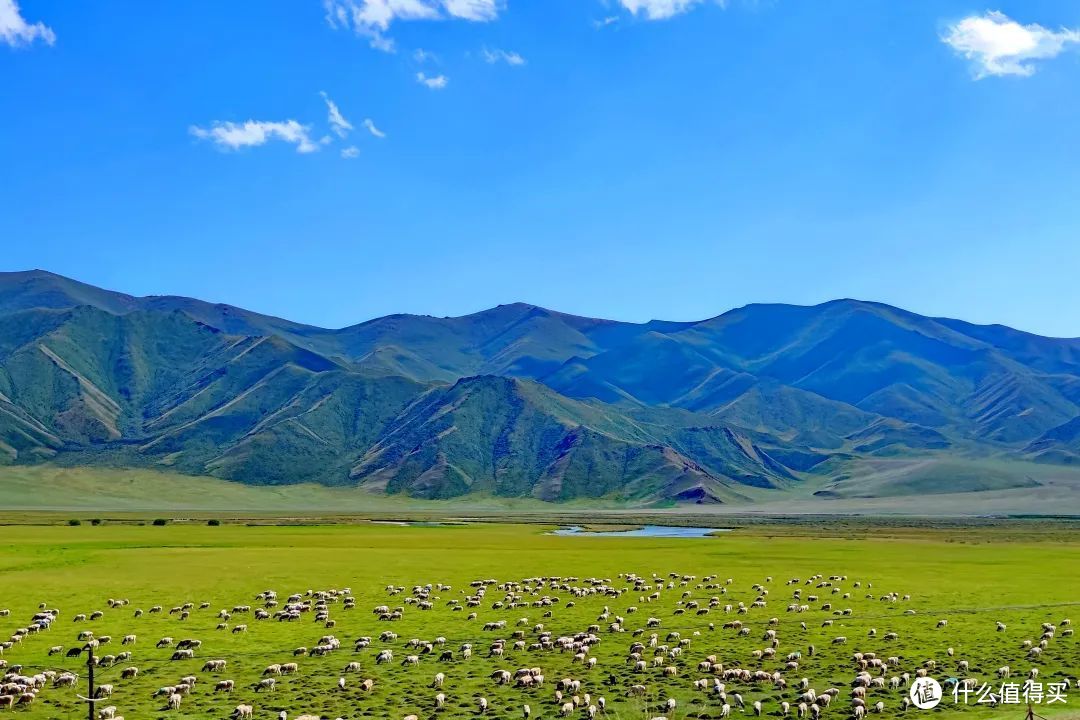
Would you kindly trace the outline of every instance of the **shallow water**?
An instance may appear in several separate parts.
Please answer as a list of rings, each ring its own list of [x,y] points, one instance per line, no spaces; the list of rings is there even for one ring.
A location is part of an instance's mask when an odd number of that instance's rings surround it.
[[[670,538],[701,538],[717,532],[728,532],[728,529],[651,525],[647,525],[637,529],[621,531],[608,531],[590,532],[579,526],[571,526],[558,529],[549,534],[564,536],[571,535],[602,537],[647,537]]]

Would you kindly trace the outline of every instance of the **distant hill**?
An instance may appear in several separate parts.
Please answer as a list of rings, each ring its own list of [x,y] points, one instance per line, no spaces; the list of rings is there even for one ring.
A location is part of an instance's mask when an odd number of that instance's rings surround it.
[[[1011,469],[1032,461],[1052,469],[1080,460],[1080,340],[1039,337],[1012,329],[918,315],[871,301],[839,300],[815,306],[750,305],[704,321],[631,323],[576,317],[517,302],[455,319],[397,314],[332,331],[227,306],[178,297],[131,297],[41,271],[0,273],[0,464],[50,464],[157,468],[257,485],[288,485],[307,482],[430,499],[477,494],[556,501],[583,499],[642,502],[739,503],[771,496],[865,497],[1028,488],[1043,481]],[[993,477],[956,467],[983,467],[993,460]],[[886,460],[894,470],[867,472]]]

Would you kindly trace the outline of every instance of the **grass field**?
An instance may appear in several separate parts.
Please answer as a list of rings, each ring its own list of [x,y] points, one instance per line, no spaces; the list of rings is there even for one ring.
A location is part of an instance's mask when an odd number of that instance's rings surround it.
[[[582,501],[555,505],[527,498],[469,496],[452,500],[426,501],[350,488],[324,486],[310,483],[280,486],[252,486],[211,477],[191,476],[158,470],[34,465],[0,467],[0,510],[106,510],[112,512],[166,511],[219,512],[224,507],[247,513],[266,514],[328,512],[353,513],[357,512],[432,511],[441,513],[462,509],[501,511],[505,509],[540,510],[556,507],[576,508],[597,507]]]
[[[881,459],[860,464],[855,479],[828,486],[828,497],[814,494],[827,488],[819,482],[808,482],[781,491],[747,487],[741,490],[750,499],[749,503],[694,505],[635,505],[617,501],[579,500],[554,504],[533,499],[472,494],[449,500],[427,501],[348,487],[328,487],[311,483],[280,486],[254,486],[208,477],[182,475],[165,470],[59,466],[51,464],[0,467],[0,510],[47,511],[75,510],[119,512],[182,511],[193,513],[220,513],[223,507],[237,513],[272,515],[344,513],[498,513],[621,512],[662,511],[672,514],[752,515],[849,515],[955,517],[1006,516],[1080,516],[1080,468],[989,460],[913,462],[909,459]],[[1023,476],[1031,486],[1000,489],[986,479],[1002,482],[1002,476]]]
[[[240,703],[251,703],[256,718],[275,718],[280,711],[334,718],[475,717],[480,696],[489,700],[488,717],[521,717],[525,702],[535,717],[558,717],[557,681],[578,678],[594,706],[603,695],[610,718],[720,717],[722,701],[713,691],[695,691],[693,681],[714,677],[697,666],[711,654],[726,667],[782,672],[790,686],[727,680],[727,701],[736,717],[734,693],[762,702],[765,716],[779,716],[781,701],[793,702],[802,676],[819,692],[835,686],[841,695],[821,716],[850,718],[848,692],[857,669],[851,654],[859,651],[900,658],[886,679],[935,659],[937,679],[959,676],[956,660],[970,661],[968,676],[998,684],[994,671],[1007,663],[1021,679],[1035,666],[1043,683],[1073,679],[1080,670],[1080,643],[1058,623],[1080,612],[1080,536],[1063,529],[1053,539],[1042,533],[917,529],[885,533],[846,530],[842,538],[800,537],[823,528],[752,527],[706,539],[553,537],[538,525],[397,526],[380,524],[273,526],[174,524],[163,526],[106,523],[100,526],[0,526],[0,607],[11,611],[0,619],[1,638],[26,625],[42,603],[61,612],[53,626],[6,649],[2,658],[25,674],[70,670],[81,674],[78,688],[43,687],[33,704],[0,712],[29,719],[84,717],[85,661],[47,653],[51,646],[77,647],[76,633],[87,630],[114,638],[97,655],[131,651],[131,659],[97,671],[98,681],[115,685],[110,704],[124,717],[225,718]],[[340,599],[327,605],[336,627],[327,629],[308,612],[295,622],[253,619],[257,592],[274,588],[282,605],[289,594],[348,587],[357,607],[346,611]],[[478,606],[454,612],[447,601],[465,601],[474,580],[518,581],[537,576],[559,576],[559,587],[519,591],[526,602],[558,597],[550,607],[494,607],[508,592],[492,585]],[[593,670],[573,661],[573,652],[530,650],[540,622],[557,637],[599,627]],[[631,643],[657,632],[660,646],[672,630],[689,642],[682,655],[664,660],[639,672],[626,661]],[[573,597],[571,588],[595,587],[589,577],[617,589],[634,586],[625,573],[667,581],[670,572],[697,578],[660,591],[659,600],[642,602],[643,591]],[[949,696],[935,711],[906,710],[904,716],[1023,717],[1019,706],[955,708]],[[410,638],[430,640],[442,635],[455,660],[440,663],[438,648],[415,666],[402,665]],[[495,684],[493,671],[539,666],[547,680],[538,690]],[[189,675],[199,679],[176,711],[152,693]],[[277,678],[276,692],[254,691],[266,665],[297,661],[299,673]],[[171,661],[172,648],[154,647],[165,636],[202,640],[193,660]],[[867,703],[885,702],[883,717],[898,717],[905,688],[870,690]],[[294,657],[294,648],[315,646],[323,634],[335,634],[342,646],[324,657]],[[430,611],[406,601],[415,585],[450,583],[450,590],[434,590]],[[511,641],[522,630],[527,649],[488,658],[488,648],[497,637]],[[1039,659],[1028,659],[1023,640],[1039,641],[1042,622],[1057,628]],[[228,626],[247,624],[247,633],[217,630],[219,610],[250,604],[254,611],[233,613]],[[758,659],[751,654],[770,645],[762,638],[773,616],[779,641],[776,659]],[[767,588],[766,606],[724,614],[722,605],[755,602],[755,583]],[[1080,703],[1074,684],[1067,705],[1041,705],[1038,713],[1055,719]],[[816,574],[847,576],[836,592],[804,582]],[[432,677],[445,672],[446,707],[436,713]],[[674,612],[692,600],[706,608],[714,595],[721,603],[706,615]],[[380,621],[371,610],[380,605],[405,608],[400,620]],[[810,611],[786,612],[796,586]],[[223,673],[202,672],[206,659],[227,659]],[[188,601],[195,605],[186,621],[167,611]],[[745,637],[721,626],[735,619],[751,629]],[[784,670],[784,656],[801,651],[798,669]],[[73,622],[74,615],[103,610],[99,621]],[[233,679],[234,691],[214,693],[215,681]],[[392,648],[393,662],[377,665],[376,653]],[[135,618],[134,611],[156,605],[166,611]],[[608,632],[615,615],[623,616],[625,632]],[[123,667],[140,668],[135,680],[120,680]],[[127,598],[131,605],[110,610],[108,598]],[[625,696],[638,683],[648,688],[644,698]],[[354,641],[371,635],[371,646],[354,653]],[[892,591],[911,598],[884,602],[876,598]],[[458,648],[471,642],[475,656],[464,661]],[[632,637],[653,616],[660,626]],[[120,637],[137,633],[137,644],[121,647]],[[501,620],[505,629],[484,631],[484,623]],[[819,609],[827,601],[850,617]],[[379,642],[386,629],[398,634],[396,641]],[[677,701],[674,713],[661,708],[667,697]],[[675,678],[662,674],[667,665],[678,667]],[[375,680],[370,693],[359,686],[364,679]],[[388,584],[406,588],[401,594],[388,594]],[[355,660],[359,672],[343,672]],[[584,706],[571,716],[587,718]]]

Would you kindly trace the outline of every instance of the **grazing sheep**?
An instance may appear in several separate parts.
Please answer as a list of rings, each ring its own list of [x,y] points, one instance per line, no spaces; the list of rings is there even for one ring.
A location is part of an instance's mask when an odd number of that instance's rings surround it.
[[[73,673],[66,672],[57,676],[53,681],[54,687],[72,687],[76,685],[78,681],[78,676]]]
[[[699,582],[695,577],[674,573],[640,577],[632,573],[620,573],[619,579],[565,576],[496,580],[479,580],[468,585],[457,599],[440,600],[437,594],[449,591],[440,583],[416,584],[412,589],[391,585],[385,590],[388,596],[402,595],[401,607],[381,606],[375,610],[379,621],[392,622],[402,619],[406,610],[436,611],[444,604],[448,613],[465,608],[477,610],[469,619],[488,609],[514,612],[508,618],[536,614],[532,619],[480,619],[472,629],[487,631],[491,640],[487,657],[539,658],[561,656],[561,666],[595,670],[613,656],[619,656],[634,673],[656,674],[661,687],[634,685],[625,692],[640,705],[662,689],[677,693],[679,686],[702,693],[695,698],[710,705],[715,694],[722,718],[730,718],[732,706],[761,718],[770,696],[778,704],[769,714],[774,717],[818,718],[826,714],[832,700],[842,693],[836,687],[817,694],[811,686],[811,678],[799,678],[800,666],[816,670],[815,664],[805,658],[815,656],[814,645],[805,645],[808,627],[820,622],[824,628],[834,625],[834,620],[821,617],[818,613],[835,615],[836,628],[851,630],[845,623],[853,611],[836,607],[815,595],[804,597],[804,591],[794,588],[794,599],[786,609],[792,613],[805,613],[806,622],[781,623],[769,608],[769,580],[740,587],[754,594],[739,602],[740,586],[709,575]],[[647,618],[646,627],[658,629],[664,612],[686,613],[714,610],[713,618],[722,611],[741,618],[721,625],[735,637],[762,637],[762,646],[750,655],[760,661],[743,668],[731,657],[722,662],[714,655],[692,657],[695,640],[706,628],[651,632],[640,626],[630,627],[619,612],[631,615],[638,606],[627,606],[627,600],[649,605],[656,617]],[[906,673],[898,654],[887,659],[869,651],[891,646],[878,644],[899,639],[894,632],[884,632],[881,642],[876,628],[867,632],[871,645],[849,655],[854,666],[851,713],[861,719],[872,712],[883,715],[886,701],[886,688],[896,692],[905,686],[914,674],[926,675],[936,670],[933,661],[917,662]],[[388,644],[372,649],[372,637],[355,638],[354,652],[365,654],[361,662],[347,662],[336,684],[340,691],[352,690],[351,673],[360,673],[370,648],[377,664],[393,664],[394,651],[415,653],[398,658],[406,668],[418,666],[425,654],[446,663],[455,663],[454,651],[467,660],[477,648],[470,642],[452,650],[445,637],[431,639],[413,638],[402,645],[389,645],[399,641],[396,633],[384,630],[375,642]],[[276,594],[267,590],[255,597],[273,611],[255,610],[249,619],[314,620],[316,627],[332,627],[331,607],[343,607],[347,610],[357,605],[350,592],[331,589],[301,591],[278,604]],[[564,678],[556,683],[555,702],[546,712],[539,707],[536,714],[542,717],[558,716],[595,720],[625,708],[610,708],[604,698],[595,698],[583,689],[581,680]],[[21,694],[29,694],[31,702],[36,690],[51,681],[54,687],[76,686],[77,676],[61,673],[21,678],[22,667],[7,668],[5,683],[0,683],[0,701],[17,705]],[[437,690],[433,699],[422,702],[426,709],[445,715],[461,714],[461,703],[475,702],[478,714],[505,716],[512,703],[505,703],[500,690],[499,708],[492,708],[487,699],[466,695],[450,703],[445,692],[446,674],[435,673],[429,687]],[[536,667],[502,670],[487,666],[490,679],[500,685],[514,685],[531,702],[540,702],[531,698],[544,683],[543,669]],[[575,602],[559,600],[559,595],[571,595],[579,606],[586,606],[590,597],[596,604],[596,612],[585,611],[596,623],[586,621],[559,634],[536,622],[537,616],[554,617],[561,608],[572,608]],[[788,583],[828,588],[822,595],[831,594],[846,600],[860,593],[845,592],[850,587],[845,576],[817,575]],[[194,690],[195,676],[188,676],[174,686],[163,687],[154,695],[168,700],[168,707],[176,711],[184,695],[201,696]],[[268,665],[254,687],[255,692],[276,692],[276,677],[299,672],[296,663]],[[1043,625],[1041,641],[1028,641],[1024,647],[1034,663],[1044,648],[1053,647],[1054,631],[1065,636],[1067,620],[1057,624]],[[157,644],[157,648],[169,648],[174,660],[192,660],[202,643],[190,638],[174,644],[173,639],[165,636]],[[341,644],[333,635],[325,635],[310,648],[296,648],[293,656],[327,656],[340,648]],[[57,615],[38,615],[30,627],[15,630],[10,642],[0,643],[0,652],[35,632],[46,630]],[[642,717],[653,717],[645,708],[675,719],[677,706],[675,698],[664,699],[659,707],[643,705]],[[888,602],[875,612],[884,619],[901,595],[891,591],[878,598],[867,593],[866,598]],[[595,693],[603,684],[613,689],[621,684],[618,674],[607,674],[607,680],[593,676],[588,688]],[[100,666],[130,664],[131,652],[95,658]],[[170,618],[162,617],[148,622],[175,622],[194,607],[190,602],[172,609]],[[82,641],[91,654],[97,646],[108,643],[108,636],[98,637],[86,630]],[[984,659],[973,655],[970,660],[953,660],[961,677]],[[628,638],[627,644],[613,654],[596,652],[599,642],[620,644],[619,638]],[[226,660],[205,660],[201,671],[212,674],[225,670]],[[252,720],[253,706],[238,705],[231,715],[236,720]],[[232,692],[235,686],[231,680],[210,680],[214,693]],[[251,607],[238,605],[219,614],[219,618],[253,612]],[[288,686],[289,694],[295,690],[305,697],[313,691],[304,680]],[[213,611],[195,616],[204,620],[200,628],[218,622]],[[360,693],[372,692],[374,681],[368,678],[356,684]],[[223,620],[220,627],[236,634],[246,631],[249,625],[226,625]],[[406,682],[406,671],[395,671],[392,666],[389,671],[396,684]],[[120,672],[121,679],[138,678],[138,669],[130,667]],[[747,701],[733,688],[757,694],[762,699]],[[524,720],[531,720],[531,706],[518,703]],[[897,703],[902,709],[911,705],[901,690]],[[122,645],[135,645],[135,634],[123,635]],[[847,637],[840,635],[832,639],[832,645],[847,645]],[[1007,666],[998,669],[998,677],[1007,678],[1010,674]],[[106,716],[102,714],[98,720],[115,720],[115,708]],[[53,646],[48,654],[63,654],[63,646]],[[315,720],[314,716],[302,715],[296,720]],[[8,685],[14,674],[17,682],[13,690]],[[539,662],[520,659],[521,666]],[[886,631],[889,620],[878,620]],[[692,675],[696,666],[698,676],[682,679],[686,675]],[[789,684],[798,691],[787,695]],[[317,671],[322,675],[331,671],[323,667]],[[943,651],[953,658],[953,647]],[[726,595],[732,604],[722,605]],[[786,633],[799,634],[797,641]],[[117,607],[116,601],[110,600],[109,607]],[[464,614],[452,617],[464,621]],[[199,610],[205,610],[210,604],[204,603]],[[840,648],[830,654],[842,655]],[[284,710],[278,717],[287,720]],[[863,606],[855,605],[856,615]],[[870,586],[864,582],[853,587]],[[948,626],[944,619],[938,627]],[[706,597],[711,590],[716,596]],[[382,714],[393,716],[392,710]]]

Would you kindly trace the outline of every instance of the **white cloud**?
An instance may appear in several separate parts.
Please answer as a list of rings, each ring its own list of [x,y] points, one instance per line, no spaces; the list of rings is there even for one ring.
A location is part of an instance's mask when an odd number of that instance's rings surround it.
[[[593,26],[598,29],[609,26],[618,22],[619,18],[613,15],[605,17],[599,20],[593,21]]]
[[[442,4],[448,14],[454,17],[477,22],[487,22],[496,19],[500,8],[497,0],[442,0]]]
[[[376,127],[375,123],[370,118],[366,118],[362,124],[368,130],[370,134],[377,138],[382,139],[386,137],[385,133]]]
[[[17,3],[13,0],[0,0],[0,41],[14,47],[29,45],[38,39],[49,45],[54,45],[56,37],[54,31],[49,27],[40,22],[28,24],[21,14]]]
[[[357,158],[360,154],[359,149],[355,146],[350,146],[342,149],[340,154],[342,158],[347,159],[353,159]]]
[[[448,83],[448,79],[445,75],[441,75],[431,77],[422,72],[418,72],[416,75],[417,82],[424,85],[430,89],[437,90],[444,89]]]
[[[490,50],[487,48],[482,49],[482,55],[485,61],[489,64],[494,64],[500,62],[504,62],[510,65],[515,66],[525,65],[526,61],[520,54],[499,49]]]
[[[326,92],[320,92],[327,106],[328,112],[328,121],[333,132],[340,138],[344,138],[348,135],[349,131],[354,130],[353,125],[346,120],[335,103],[330,98]]]
[[[620,4],[633,15],[643,14],[649,20],[661,20],[670,18],[688,11],[706,0],[619,0]],[[724,5],[724,0],[717,0],[717,4]]]
[[[309,153],[317,151],[320,147],[310,137],[310,127],[301,124],[294,120],[289,120],[282,122],[272,122],[251,120],[241,123],[215,121],[209,128],[191,126],[188,131],[197,138],[210,140],[221,148],[232,150],[263,145],[275,139],[295,145],[298,153]]]
[[[1053,58],[1062,52],[1068,44],[1080,43],[1080,31],[1063,28],[1055,32],[1037,24],[1021,25],[1000,12],[989,11],[982,15],[971,15],[951,25],[942,40],[962,56],[972,61],[977,79],[989,76],[1002,76],[1007,75],[1030,76],[1035,72],[1035,61]]]
[[[393,52],[395,48],[393,39],[385,35],[394,21],[459,19],[476,22],[495,21],[502,6],[502,0],[323,0],[327,23],[333,28],[351,29],[358,34],[367,37],[372,47],[387,52]]]

